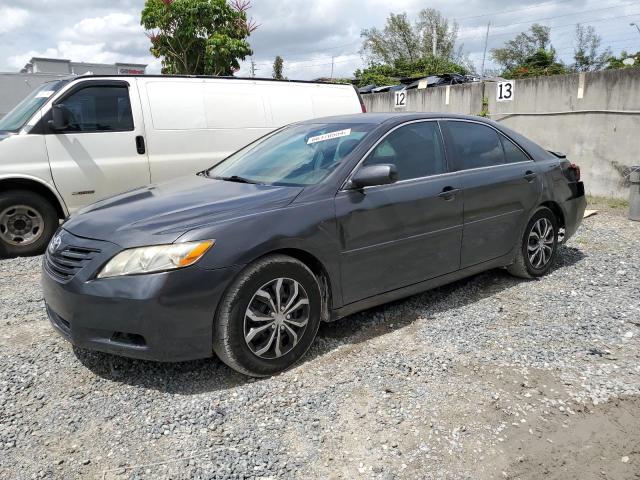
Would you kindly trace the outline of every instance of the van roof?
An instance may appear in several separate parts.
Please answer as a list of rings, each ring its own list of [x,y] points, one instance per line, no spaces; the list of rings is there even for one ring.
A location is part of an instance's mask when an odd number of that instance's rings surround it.
[[[104,74],[97,75],[93,74],[86,74],[73,77],[74,79],[95,78],[129,78],[133,77],[148,78],[187,78],[208,79],[231,80],[263,81],[268,82],[296,83],[311,84],[337,85],[354,86],[351,84],[346,84],[322,81],[310,80],[293,80],[285,79],[279,80],[271,78],[257,77],[214,76],[198,75],[173,75],[151,74],[114,74],[110,75]]]

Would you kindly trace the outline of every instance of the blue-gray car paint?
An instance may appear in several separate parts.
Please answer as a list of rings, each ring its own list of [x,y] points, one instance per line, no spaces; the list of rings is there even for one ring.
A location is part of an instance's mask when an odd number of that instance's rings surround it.
[[[491,268],[511,264],[528,219],[541,204],[554,208],[569,238],[580,224],[585,205],[583,190],[578,191],[564,177],[561,159],[502,125],[476,117],[434,114],[364,114],[318,119],[301,123],[372,123],[373,129],[330,175],[317,185],[298,187],[259,185],[222,181],[199,175],[134,190],[97,203],[67,220],[60,232],[76,243],[101,246],[102,253],[70,281],[60,281],[43,271],[44,296],[52,314],[74,325],[70,333],[53,321],[58,330],[76,345],[129,356],[170,361],[212,356],[211,345],[213,318],[225,288],[247,264],[269,253],[283,251],[313,264],[329,287],[327,319],[333,319]],[[345,182],[367,152],[389,131],[409,121],[476,121],[493,127],[521,147],[534,161],[491,169],[457,172],[362,191],[344,188]],[[99,269],[120,250],[133,247],[213,238],[215,245],[194,267],[170,272],[96,280]],[[142,334],[148,341],[143,349],[108,341],[109,334],[115,330]],[[402,231],[405,215],[423,215],[426,230]],[[429,190],[434,196],[423,207],[403,211],[402,205],[413,205],[411,196]],[[453,201],[443,201],[436,196],[447,185],[462,191]],[[473,198],[474,206],[464,207],[465,193]],[[491,246],[483,255],[473,253],[484,246]],[[526,172],[534,172],[533,181],[522,178]],[[403,199],[399,204],[393,201],[399,191]],[[500,178],[505,189],[495,188]]]

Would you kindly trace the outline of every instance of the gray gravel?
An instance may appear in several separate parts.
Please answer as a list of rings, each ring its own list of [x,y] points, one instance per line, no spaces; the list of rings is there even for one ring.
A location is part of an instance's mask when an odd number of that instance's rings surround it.
[[[554,442],[546,436],[551,424],[571,431],[583,417],[616,399],[624,404],[640,394],[640,227],[611,210],[590,218],[562,251],[555,271],[540,281],[521,281],[498,269],[436,290],[322,326],[317,340],[302,365],[271,379],[251,380],[232,371],[215,359],[177,364],[157,364],[74,350],[47,325],[39,284],[39,258],[0,260],[0,478],[478,478],[511,477],[523,461],[514,445]],[[612,452],[623,476],[639,470],[640,449]]]

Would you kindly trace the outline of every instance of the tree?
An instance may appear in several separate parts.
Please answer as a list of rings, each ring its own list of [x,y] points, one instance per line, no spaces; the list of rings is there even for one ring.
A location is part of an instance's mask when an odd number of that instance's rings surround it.
[[[457,38],[458,26],[454,21],[452,24],[435,9],[424,9],[419,12],[416,22],[412,23],[406,13],[396,14],[390,13],[383,31],[376,28],[362,30],[361,35],[363,42],[361,53],[369,65],[383,64],[392,65],[395,61],[402,60],[412,62],[433,54],[433,43],[435,38],[436,46],[436,56],[442,57],[446,60],[456,60],[455,44]]]
[[[607,69],[636,68],[640,67],[640,50],[634,54],[622,51],[619,57],[611,56],[608,61]],[[630,61],[633,60],[633,63]]]
[[[247,37],[259,26],[247,18],[247,11],[250,7],[249,0],[235,0],[230,4],[225,0],[146,0],[141,17],[141,23],[146,30],[152,44],[150,50],[155,57],[162,59],[162,74],[214,75],[232,75],[239,67],[239,60],[243,60],[252,53]]]
[[[418,78],[447,73],[456,73],[465,74],[469,72],[466,67],[443,58],[430,55],[414,61],[399,59],[390,64],[382,64],[372,65],[362,70],[356,70],[355,75],[357,86],[373,85],[382,86],[386,85],[397,84],[399,78]]]
[[[502,75],[506,78],[522,78],[540,76],[545,76],[563,74],[567,73],[567,69],[562,63],[557,61],[555,49],[551,48],[548,50],[540,49],[532,55],[528,57],[520,64],[511,69],[505,71]]]
[[[275,59],[273,65],[273,69],[272,78],[276,79],[277,80],[282,80],[284,79],[283,72],[284,66],[284,62],[282,58],[278,55]]]
[[[596,32],[594,27],[590,26],[585,27],[577,23],[576,28],[576,46],[574,50],[574,58],[575,62],[572,69],[578,72],[585,72],[601,70],[607,65],[608,61],[612,54],[609,48],[599,52],[601,41],[601,37]]]
[[[551,48],[550,41],[550,28],[537,24],[533,24],[530,28],[529,32],[523,32],[519,34],[513,39],[507,42],[504,47],[491,49],[491,57],[505,70],[512,70],[521,65],[524,65],[534,54],[540,50],[546,51]]]

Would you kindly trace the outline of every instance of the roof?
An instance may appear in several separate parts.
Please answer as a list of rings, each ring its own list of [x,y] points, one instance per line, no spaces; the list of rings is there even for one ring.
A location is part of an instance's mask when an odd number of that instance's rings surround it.
[[[301,122],[303,124],[328,123],[377,124],[401,122],[410,120],[431,119],[462,119],[478,121],[486,123],[494,123],[480,116],[433,112],[418,112],[416,113],[360,113],[356,114],[332,116],[313,119]]]
[[[325,82],[309,80],[291,80],[287,79],[277,80],[272,78],[254,77],[219,76],[193,75],[176,75],[154,74],[84,74],[76,76],[76,79],[85,78],[129,78],[133,77],[150,78],[198,78],[207,79],[230,80],[268,81],[270,82],[291,83],[317,84],[352,87],[352,85],[346,84],[341,84],[333,82]],[[122,64],[125,65],[134,65],[132,64]]]

